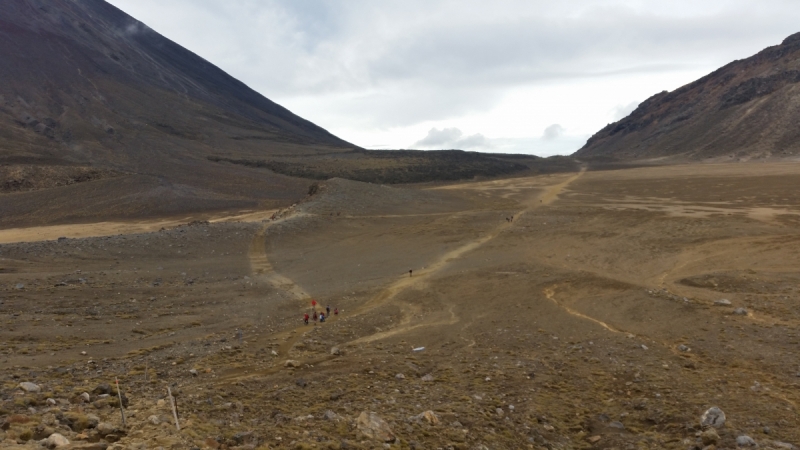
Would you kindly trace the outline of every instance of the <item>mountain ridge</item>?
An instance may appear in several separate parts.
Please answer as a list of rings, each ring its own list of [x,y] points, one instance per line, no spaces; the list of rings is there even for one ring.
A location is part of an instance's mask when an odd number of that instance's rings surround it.
[[[781,44],[769,47],[746,59],[734,61],[693,82],[671,92],[663,91],[645,100],[628,116],[603,128],[590,138],[573,156],[581,158],[611,157],[626,160],[665,158],[691,160],[731,160],[738,161],[777,156],[795,156],[800,154],[800,131],[791,126],[800,116],[800,32],[783,39]]]

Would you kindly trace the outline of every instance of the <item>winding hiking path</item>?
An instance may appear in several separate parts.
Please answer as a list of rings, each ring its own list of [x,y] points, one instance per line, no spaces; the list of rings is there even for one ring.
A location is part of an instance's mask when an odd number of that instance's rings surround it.
[[[464,243],[458,247],[445,253],[412,276],[406,276],[405,274],[348,314],[349,317],[365,314],[388,303],[407,290],[422,285],[446,268],[454,261],[478,249],[514,226],[517,219],[529,212],[549,205],[558,199],[559,195],[573,182],[585,174],[585,168],[555,185],[548,186],[542,193],[533,196],[522,204],[526,207],[514,214],[515,221],[501,223],[478,238]],[[269,223],[257,233],[250,245],[249,256],[253,276],[269,282],[275,288],[288,293],[300,301],[306,301],[312,297],[293,281],[275,271],[266,254],[267,232],[271,226],[297,216],[291,215]],[[400,305],[403,318],[398,325],[389,330],[383,331],[342,343],[340,346],[351,346],[375,341],[423,327],[452,325],[461,321],[455,311],[455,305],[448,305],[446,317],[439,317],[433,320],[419,322],[412,319],[419,314],[419,307],[401,301]],[[291,351],[297,342],[318,326],[326,326],[318,323],[315,327],[300,325],[272,335],[267,338],[281,342],[277,350],[281,360],[291,359]],[[284,366],[280,364],[267,369],[251,371],[239,369],[223,376],[220,381],[231,381],[254,376],[265,375],[283,370]],[[318,364],[334,357],[326,355],[307,361],[299,361],[300,364]],[[340,319],[336,316],[332,321]]]

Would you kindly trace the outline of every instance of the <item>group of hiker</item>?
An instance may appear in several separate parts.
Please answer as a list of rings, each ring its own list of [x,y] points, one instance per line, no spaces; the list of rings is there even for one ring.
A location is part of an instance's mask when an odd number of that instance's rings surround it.
[[[303,319],[305,324],[308,325],[311,318],[315,323],[318,321],[321,323],[325,322],[328,317],[329,319],[331,312],[331,308],[328,304],[325,309],[325,312],[321,311],[317,314],[316,306],[317,304],[315,300],[312,300],[312,307],[313,311],[311,315],[308,313],[304,313]],[[339,314],[338,308],[334,308],[333,312],[334,316]]]

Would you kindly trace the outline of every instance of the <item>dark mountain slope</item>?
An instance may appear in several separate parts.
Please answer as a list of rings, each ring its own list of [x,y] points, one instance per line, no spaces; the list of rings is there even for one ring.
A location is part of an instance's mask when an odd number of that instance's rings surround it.
[[[672,92],[662,92],[646,100],[629,116],[604,128],[589,139],[586,145],[573,155],[584,159],[608,157],[628,160],[662,158],[697,160],[708,159],[729,161],[800,154],[800,32],[787,38],[779,45],[770,47],[747,59],[735,61],[696,81]]]

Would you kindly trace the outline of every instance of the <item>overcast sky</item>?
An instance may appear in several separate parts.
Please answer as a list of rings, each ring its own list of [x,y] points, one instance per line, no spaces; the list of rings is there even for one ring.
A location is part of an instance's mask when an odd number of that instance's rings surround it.
[[[548,0],[338,0],[109,0],[115,5],[160,33],[201,56],[274,101],[353,143],[366,148],[446,148],[545,155],[573,153],[598,129],[628,114],[640,102],[661,90],[673,90],[733,60],[745,58],[800,30],[800,9],[797,0]]]

